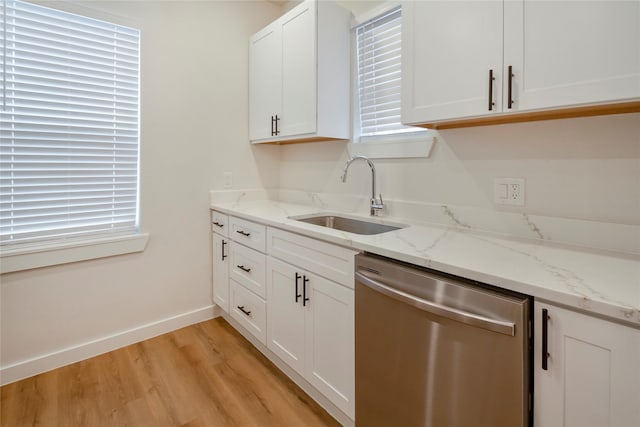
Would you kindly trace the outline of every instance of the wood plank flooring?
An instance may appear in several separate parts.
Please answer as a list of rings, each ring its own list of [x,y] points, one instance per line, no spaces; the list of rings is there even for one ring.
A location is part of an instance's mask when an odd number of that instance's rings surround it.
[[[41,426],[134,426],[180,426],[189,427],[218,426],[339,426],[337,422],[237,332],[223,319],[219,317],[83,361],[1,387],[0,419],[2,427]]]

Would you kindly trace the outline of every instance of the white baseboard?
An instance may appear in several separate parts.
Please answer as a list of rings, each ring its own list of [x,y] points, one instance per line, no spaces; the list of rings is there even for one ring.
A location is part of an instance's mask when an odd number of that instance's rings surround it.
[[[178,329],[216,317],[220,314],[217,306],[210,305],[192,311],[183,313],[154,322],[143,325],[111,335],[60,350],[0,368],[0,385],[4,385],[89,358]]]

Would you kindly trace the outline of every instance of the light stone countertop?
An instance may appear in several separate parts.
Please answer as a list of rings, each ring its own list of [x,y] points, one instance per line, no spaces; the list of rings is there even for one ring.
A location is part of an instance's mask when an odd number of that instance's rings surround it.
[[[254,200],[230,202],[212,202],[210,207],[217,211],[361,251],[365,251],[531,295],[536,298],[578,309],[640,328],[640,261],[637,256],[626,256],[613,253],[552,244],[541,241],[508,238],[492,234],[473,231],[458,227],[409,223],[388,218],[380,219],[382,223],[405,223],[407,228],[375,235],[358,235],[300,222],[288,217],[328,211],[313,206],[281,202],[273,200]],[[365,215],[355,215],[350,213],[345,216],[371,219]]]

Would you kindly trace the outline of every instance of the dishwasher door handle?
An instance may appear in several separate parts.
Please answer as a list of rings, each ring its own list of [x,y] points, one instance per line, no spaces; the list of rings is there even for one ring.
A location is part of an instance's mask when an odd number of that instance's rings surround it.
[[[515,323],[492,319],[479,315],[467,312],[426,300],[393,288],[379,282],[358,271],[354,274],[359,282],[373,290],[424,311],[463,323],[510,336],[515,336]]]

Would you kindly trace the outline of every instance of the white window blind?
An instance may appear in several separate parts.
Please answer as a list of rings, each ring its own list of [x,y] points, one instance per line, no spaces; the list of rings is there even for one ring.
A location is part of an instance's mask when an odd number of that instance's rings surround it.
[[[0,241],[2,245],[108,234],[132,232],[138,228],[139,85],[139,30],[15,0],[5,0],[2,15],[1,77],[2,105],[0,120]]]
[[[356,28],[357,66],[357,80],[359,103],[360,136],[373,136],[395,134],[401,132],[415,132],[416,128],[401,125],[401,8],[397,7],[363,24]]]

